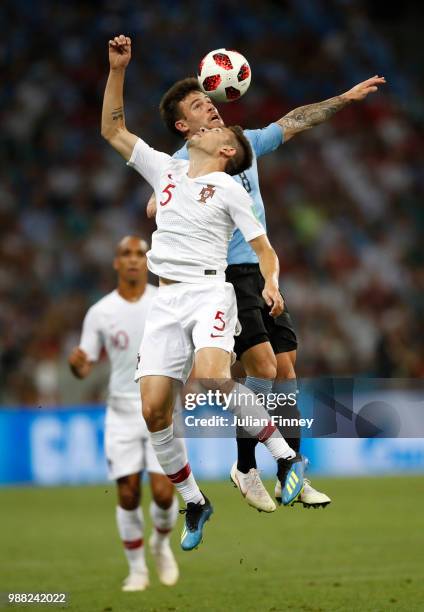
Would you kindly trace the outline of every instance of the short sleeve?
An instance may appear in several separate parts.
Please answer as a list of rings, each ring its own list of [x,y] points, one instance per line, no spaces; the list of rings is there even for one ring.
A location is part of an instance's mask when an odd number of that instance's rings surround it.
[[[89,360],[94,362],[98,360],[103,344],[102,338],[99,326],[99,319],[94,308],[92,306],[88,311],[84,319],[82,333],[79,347],[86,352]]]
[[[253,130],[244,130],[244,133],[250,142],[253,149],[257,157],[259,157],[275,150],[283,143],[284,139],[283,131],[280,125],[276,123],[272,123],[265,128]]]
[[[152,187],[155,187],[158,181],[164,167],[168,164],[171,157],[165,153],[157,151],[148,145],[142,140],[138,139],[135,145],[131,157],[126,164],[135,169]]]
[[[254,213],[254,204],[252,199],[242,187],[234,181],[228,200],[228,211],[235,225],[241,232],[247,242],[267,233],[257,218]]]
[[[173,155],[173,159],[184,160],[188,160],[189,158],[188,153],[187,146],[185,143],[185,145],[176,151]]]

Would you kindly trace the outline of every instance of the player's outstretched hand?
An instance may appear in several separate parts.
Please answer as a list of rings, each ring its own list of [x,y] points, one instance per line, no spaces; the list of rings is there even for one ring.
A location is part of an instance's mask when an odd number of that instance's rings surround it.
[[[267,305],[271,307],[270,314],[274,318],[279,316],[283,312],[284,308],[284,301],[281,295],[278,285],[270,284],[265,284],[262,295]]]
[[[366,98],[369,94],[377,91],[379,86],[386,83],[385,78],[376,75],[356,85],[350,90],[343,94],[343,97],[351,101],[360,101]]]
[[[110,39],[108,44],[109,48],[109,56],[110,68],[113,70],[119,69],[123,69],[127,67],[130,61],[131,57],[131,39],[123,34],[114,37],[111,41]]]

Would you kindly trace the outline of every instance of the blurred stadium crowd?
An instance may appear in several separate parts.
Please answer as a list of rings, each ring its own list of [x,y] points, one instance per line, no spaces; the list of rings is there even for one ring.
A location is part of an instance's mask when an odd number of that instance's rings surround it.
[[[300,338],[298,372],[302,377],[326,374],[395,377],[423,377],[424,358],[420,349],[423,327],[424,256],[422,246],[424,178],[423,108],[419,104],[419,81],[412,68],[407,74],[393,42],[381,32],[358,1],[238,2],[231,0],[140,3],[118,0],[101,3],[47,1],[36,3],[17,0],[0,4],[0,20],[8,25],[0,44],[4,86],[1,91],[0,276],[0,319],[1,403],[50,404],[58,401],[91,400],[104,393],[104,378],[77,398],[65,374],[67,352],[78,340],[82,318],[88,306],[115,286],[111,263],[115,242],[126,233],[139,233],[148,238],[154,226],[144,216],[150,189],[101,139],[99,127],[102,95],[108,70],[107,41],[113,34],[124,32],[133,37],[133,58],[126,80],[126,124],[156,148],[171,152],[179,145],[160,123],[157,108],[162,93],[174,81],[195,72],[198,60],[211,49],[224,46],[241,50],[249,59],[254,73],[251,88],[243,101],[220,108],[227,122],[260,128],[295,107],[328,98],[377,73],[386,76],[387,88],[366,102],[343,110],[330,123],[299,136],[260,162],[260,174],[270,237],[279,255],[282,268],[281,283]]]

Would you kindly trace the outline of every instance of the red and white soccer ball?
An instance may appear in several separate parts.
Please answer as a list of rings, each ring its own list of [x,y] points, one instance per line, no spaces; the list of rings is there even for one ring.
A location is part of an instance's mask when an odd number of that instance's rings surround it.
[[[199,65],[198,75],[198,79],[201,89],[215,102],[228,102],[236,100],[246,93],[251,81],[251,72],[249,64],[243,55],[236,51],[222,48],[210,52],[202,59]]]

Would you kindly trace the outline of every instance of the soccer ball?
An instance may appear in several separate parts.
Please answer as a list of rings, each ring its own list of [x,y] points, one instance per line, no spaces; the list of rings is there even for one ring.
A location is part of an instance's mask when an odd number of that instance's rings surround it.
[[[200,61],[198,72],[198,80],[201,88],[214,102],[228,102],[233,101],[241,97],[248,90],[251,80],[251,72],[249,64],[243,55],[236,51],[222,48],[210,52]]]

